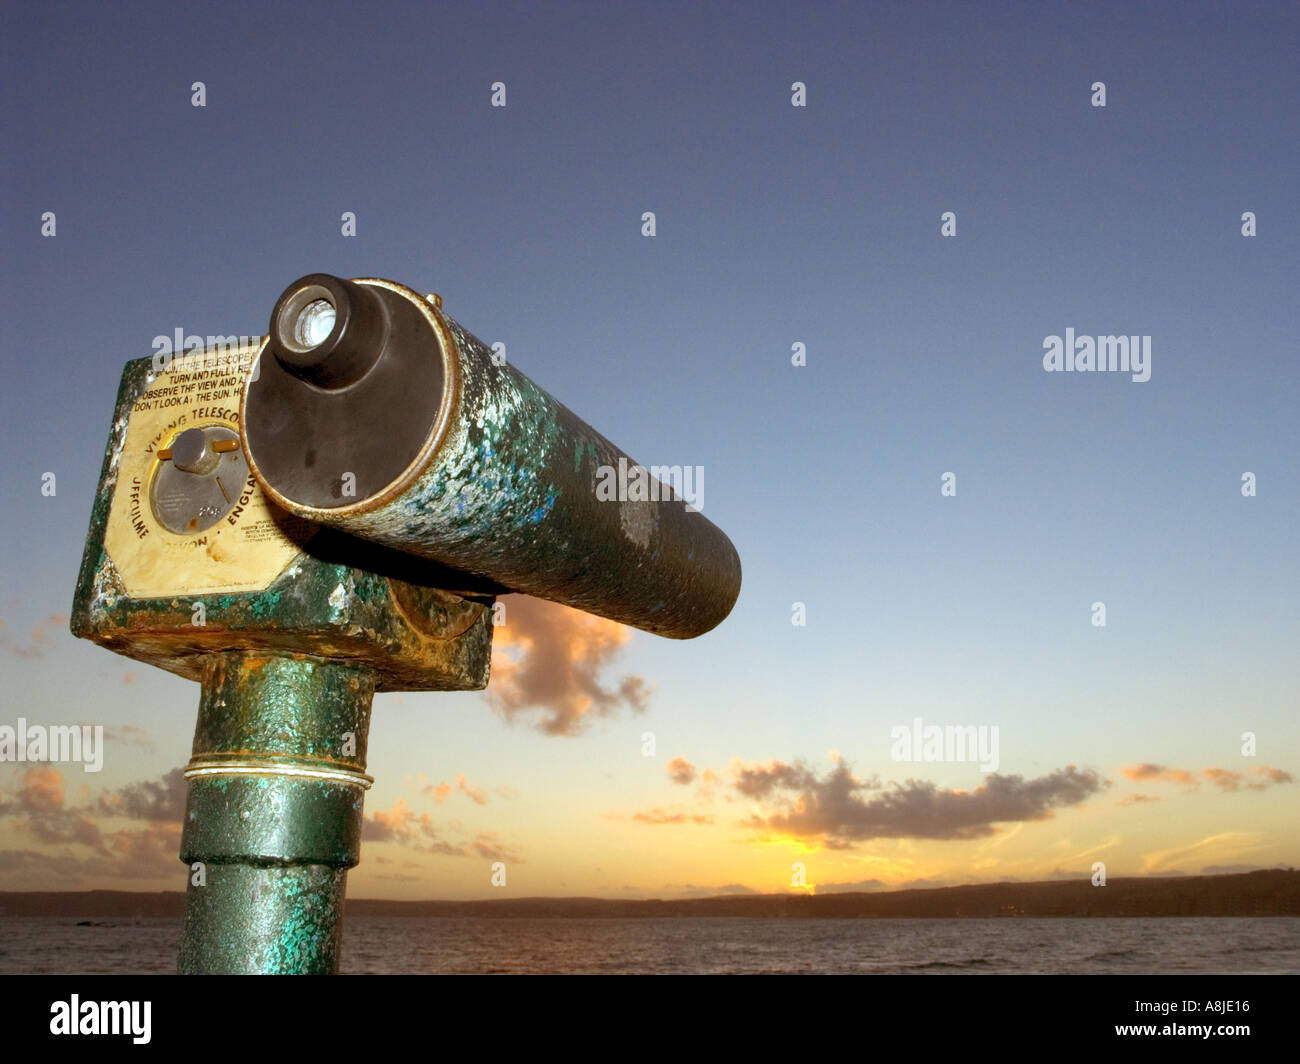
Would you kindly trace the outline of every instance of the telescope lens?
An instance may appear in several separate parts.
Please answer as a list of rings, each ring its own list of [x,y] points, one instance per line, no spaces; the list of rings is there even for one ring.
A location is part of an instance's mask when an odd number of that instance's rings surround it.
[[[334,328],[338,317],[336,305],[328,289],[318,284],[308,284],[298,289],[282,305],[275,326],[280,344],[294,354],[305,354],[314,350],[327,340]]]
[[[327,338],[332,330],[336,319],[336,311],[332,304],[322,298],[311,302],[299,312],[295,325],[295,339],[302,345],[309,348],[317,346]]]

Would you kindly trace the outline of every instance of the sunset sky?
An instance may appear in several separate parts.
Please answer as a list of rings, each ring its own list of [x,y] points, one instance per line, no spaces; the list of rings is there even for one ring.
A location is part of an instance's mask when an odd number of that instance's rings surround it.
[[[448,313],[641,462],[705,468],[704,513],[733,538],[745,572],[732,617],[696,641],[670,641],[535,600],[509,597],[486,693],[378,695],[373,712],[363,861],[348,877],[351,897],[672,896],[1084,877],[1213,872],[1299,864],[1300,668],[1298,261],[1300,9],[1288,4],[489,4],[457,5],[226,4],[7,6],[0,27],[4,158],[0,274],[9,295],[0,347],[4,425],[0,724],[102,724],[105,765],[0,763],[0,890],[184,890],[177,846],[199,687],[71,637],[67,619],[121,369],[163,334],[261,334],[280,291],[306,272],[385,277],[441,296]],[[1151,375],[1044,372],[1044,339],[1064,333],[1151,336]],[[893,729],[923,724],[998,728],[998,764],[896,760]],[[490,886],[492,862],[506,862],[507,886]]]

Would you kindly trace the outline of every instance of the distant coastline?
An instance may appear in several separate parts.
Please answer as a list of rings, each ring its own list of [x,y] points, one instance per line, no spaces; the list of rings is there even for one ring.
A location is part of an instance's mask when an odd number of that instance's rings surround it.
[[[1145,917],[1300,916],[1300,870],[1274,869],[1227,875],[1111,878],[1105,887],[1094,887],[1087,879],[1023,883],[1009,882],[894,891],[820,894],[744,894],[690,899],[510,898],[458,901],[402,901],[375,899],[348,899],[345,914],[393,917],[575,918],[734,917],[757,918],[854,918]],[[182,917],[185,897],[181,892],[139,893],[112,891],[80,892],[0,892],[0,916],[103,917]]]

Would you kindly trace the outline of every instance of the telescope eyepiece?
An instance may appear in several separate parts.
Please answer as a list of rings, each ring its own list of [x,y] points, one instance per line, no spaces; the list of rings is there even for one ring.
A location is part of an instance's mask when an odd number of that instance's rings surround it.
[[[311,274],[297,280],[284,291],[273,310],[269,332],[271,352],[292,376],[322,389],[335,390],[349,387],[365,377],[382,355],[390,328],[383,302],[363,286],[326,274]]]

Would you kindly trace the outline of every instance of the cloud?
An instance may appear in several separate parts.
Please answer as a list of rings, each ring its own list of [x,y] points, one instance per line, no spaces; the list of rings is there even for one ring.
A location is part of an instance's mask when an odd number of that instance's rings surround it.
[[[801,764],[789,764],[777,761],[770,761],[764,764],[755,763],[748,765],[736,762],[733,766],[733,785],[736,791],[748,797],[761,798],[780,788],[798,788],[814,786],[817,782],[815,774]],[[837,763],[837,767],[832,773],[832,777],[848,771],[844,763]]]
[[[1202,775],[1213,784],[1224,790],[1234,791],[1239,789],[1243,778],[1240,773],[1216,767],[1212,767],[1202,771]]]
[[[63,776],[61,770],[38,763],[30,765],[24,774],[14,799],[8,802],[0,795],[0,814],[16,816],[18,827],[43,843],[76,843],[97,850],[104,848],[99,827],[83,812],[66,806]]]
[[[462,842],[451,842],[442,837],[429,813],[417,814],[408,807],[404,799],[399,798],[391,809],[374,811],[363,820],[362,841],[387,842],[411,846],[419,851],[435,855],[461,857],[477,857],[488,860],[505,860],[515,863],[525,863],[522,857],[499,841],[496,833],[482,830],[477,831],[473,838]]]
[[[1121,798],[1116,804],[1122,806],[1128,806],[1136,804],[1158,802],[1162,800],[1160,798],[1140,793],[1132,793]]]
[[[693,824],[708,825],[714,822],[713,815],[693,814],[685,812],[669,812],[659,807],[643,813],[639,812],[632,815],[632,819],[637,822],[654,825],[683,824]]]
[[[98,800],[83,806],[68,805],[61,770],[35,763],[27,769],[12,800],[0,795],[0,814],[15,816],[17,828],[43,844],[83,846],[90,854],[51,854],[30,850],[0,850],[0,872],[32,874],[63,881],[102,877],[144,880],[177,876],[185,780],[179,769],[165,775],[161,781],[135,783],[101,795]],[[105,832],[96,820],[116,817],[147,821],[144,827]],[[178,782],[180,802],[177,806]]]
[[[521,864],[526,863],[517,852],[509,849],[503,844],[497,841],[497,834],[493,832],[479,831],[473,841],[467,844],[467,848],[473,855],[483,859],[495,861],[499,860],[515,864]]]
[[[1115,848],[1122,841],[1119,836],[1113,835],[1107,838],[1102,839],[1068,856],[1058,859],[1071,863],[1095,857]],[[1071,839],[1061,838],[1055,844],[1057,849],[1071,849]]]
[[[667,772],[672,781],[677,784],[688,785],[694,781],[697,775],[696,768],[684,757],[679,756],[671,759],[665,766]]]
[[[178,824],[159,825],[139,830],[122,830],[107,837],[107,844],[112,853],[113,874],[129,878],[142,879],[176,877],[183,868],[179,859],[182,827]]]
[[[468,785],[463,774],[457,774],[455,777],[458,789],[478,805],[487,805],[487,797],[485,792],[480,788]]]
[[[0,813],[45,813],[59,810],[63,807],[65,794],[62,771],[51,766],[36,763],[29,766],[22,777],[15,801],[6,803],[0,797]]]
[[[602,674],[631,639],[630,629],[618,623],[529,596],[507,595],[506,623],[495,629],[492,659],[492,679],[486,693],[490,703],[510,720],[533,709],[545,711],[535,726],[551,735],[577,735],[591,716],[607,717],[624,708],[636,713],[644,711],[651,690],[639,675],[624,675],[613,687],[602,682]]]
[[[719,775],[711,768],[706,767],[699,774],[700,783],[695,792],[696,799],[705,802],[712,802],[715,797],[715,786],[719,781]],[[728,795],[726,800],[730,801],[734,800],[732,796]]]
[[[65,855],[54,855],[32,850],[14,850],[0,850],[0,874],[19,873],[36,873],[43,877],[65,879],[80,876],[85,863],[83,859]]]
[[[424,851],[436,855],[458,857],[476,857],[487,860],[521,864],[527,863],[518,853],[509,849],[498,841],[498,836],[495,832],[479,831],[472,840],[459,844],[441,841],[419,848]]]
[[[1260,832],[1223,832],[1208,836],[1188,845],[1150,853],[1143,858],[1142,871],[1148,874],[1168,874],[1173,870],[1171,866],[1181,863],[1191,858],[1202,858],[1207,850],[1222,859],[1241,856],[1259,848]]]
[[[1245,773],[1217,767],[1208,768],[1202,771],[1201,775],[1214,785],[1225,791],[1236,791],[1243,788],[1257,791],[1266,789],[1271,785],[1294,782],[1293,777],[1285,771],[1261,766],[1251,768],[1250,774],[1258,778],[1255,782],[1251,782]]]
[[[50,614],[35,623],[30,632],[29,641],[25,644],[16,644],[8,647],[16,657],[27,659],[42,659],[53,644],[53,636],[56,631],[65,631],[70,620],[67,616],[60,614]],[[9,646],[7,625],[0,629],[0,645]]]
[[[399,798],[390,810],[377,810],[364,817],[362,829],[362,839],[377,842],[393,841],[406,843],[421,836],[436,839],[437,835],[432,818],[428,813],[418,815],[411,810],[404,799]]]
[[[180,847],[180,826],[167,825],[136,831],[122,831],[106,837],[102,851],[88,857],[65,854],[52,854],[31,850],[0,850],[0,874],[36,878],[43,882],[60,881],[75,890],[93,877],[142,881],[164,879],[178,881],[183,869],[178,859]]]
[[[1094,772],[1070,766],[1030,781],[1018,775],[991,774],[973,791],[944,790],[930,782],[912,779],[886,787],[877,780],[864,781],[854,776],[848,763],[840,759],[823,778],[801,762],[733,763],[732,786],[738,794],[777,806],[765,815],[754,815],[742,823],[764,837],[790,837],[836,849],[848,849],[860,841],[876,838],[915,838],[965,840],[994,835],[998,823],[1050,819],[1057,808],[1079,804],[1110,784]]]
[[[122,725],[118,726],[104,726],[104,741],[123,744],[137,746],[143,749],[152,750],[155,746],[145,729],[131,725]],[[132,675],[128,673],[124,675]]]
[[[1265,790],[1272,785],[1295,782],[1292,775],[1283,770],[1262,766],[1252,767],[1248,773],[1217,767],[1209,767],[1197,773],[1182,769],[1167,768],[1159,764],[1145,763],[1123,767],[1120,772],[1132,781],[1173,782],[1194,790],[1199,788],[1201,778],[1224,791],[1233,792],[1243,789],[1257,791]]]
[[[468,784],[463,774],[457,774],[454,778],[456,782],[455,789],[450,783],[443,781],[435,785],[430,785],[423,787],[421,793],[431,797],[440,805],[452,794],[453,789],[458,790],[479,805],[486,805],[488,801],[487,792],[482,788]]]
[[[101,796],[98,803],[99,810],[103,815],[150,821],[172,821],[180,823],[184,815],[187,793],[187,783],[182,769],[176,768],[165,774],[161,780],[131,783],[118,790]]]
[[[1261,766],[1252,769],[1252,774],[1263,778],[1264,783],[1257,785],[1251,785],[1253,789],[1262,789],[1270,783],[1277,784],[1294,782],[1294,777],[1289,773],[1282,770]]]
[[[1170,769],[1158,764],[1147,763],[1121,767],[1121,774],[1131,781],[1149,781],[1172,782],[1195,788],[1198,784],[1191,772],[1179,769]]]

